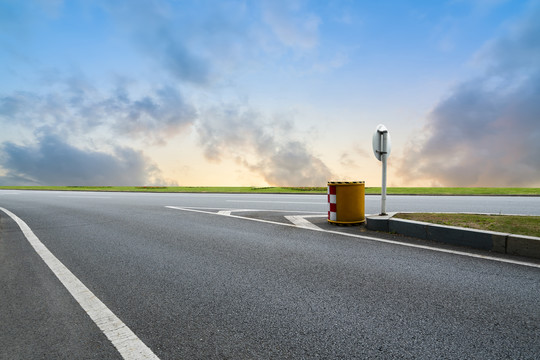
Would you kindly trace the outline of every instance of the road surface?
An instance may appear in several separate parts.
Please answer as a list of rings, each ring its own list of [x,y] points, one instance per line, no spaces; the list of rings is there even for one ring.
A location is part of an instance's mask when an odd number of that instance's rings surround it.
[[[496,358],[535,359],[540,352],[540,272],[538,263],[507,257],[485,258],[469,256],[449,247],[429,249],[421,242],[363,231],[359,228],[336,228],[324,223],[325,197],[318,195],[152,194],[0,191],[0,224],[0,358],[11,359],[106,359],[137,358],[141,353],[161,359],[377,358],[430,359]],[[389,197],[388,211],[467,211],[539,214],[539,198],[399,197]],[[297,216],[318,227],[312,230],[296,226],[284,216]],[[378,197],[366,197],[366,212],[378,212]]]

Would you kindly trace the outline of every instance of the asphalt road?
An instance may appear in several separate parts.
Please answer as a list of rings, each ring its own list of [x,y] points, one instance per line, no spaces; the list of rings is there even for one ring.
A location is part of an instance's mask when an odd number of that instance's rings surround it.
[[[311,215],[314,223],[322,226],[327,205],[325,196],[297,195],[148,194],[0,191],[0,205],[22,219],[39,239],[125,326],[160,359],[297,359],[301,358],[346,359],[358,358],[441,359],[537,359],[540,352],[540,269],[537,264],[519,264],[385,242],[370,237],[393,238],[347,227],[354,237],[293,227],[284,215]],[[0,210],[0,359],[116,359],[123,358],[101,329],[42,260],[13,219]],[[388,211],[467,211],[540,214],[540,198],[399,197],[389,197]],[[366,212],[378,212],[378,197],[366,197]]]

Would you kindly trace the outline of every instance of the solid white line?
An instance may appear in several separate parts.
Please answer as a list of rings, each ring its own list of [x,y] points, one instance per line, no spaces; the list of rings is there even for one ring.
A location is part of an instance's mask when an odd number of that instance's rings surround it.
[[[150,359],[159,359],[105,304],[104,304],[66,267],[55,257],[37,237],[26,223],[7,209],[0,207],[0,209],[13,219],[18,225],[29,242],[38,254],[84,310],[118,350],[122,357],[127,360]]]
[[[231,215],[232,212],[250,212],[254,210],[246,209],[230,209],[228,210],[221,210],[217,212],[221,215]]]
[[[344,236],[379,242],[407,247],[416,248],[439,252],[463,256],[488,260],[519,265],[531,267],[540,268],[540,264],[523,261],[513,260],[471,253],[428,246],[395,241],[367,236],[329,230],[325,230],[321,228],[305,228],[305,229],[322,232]],[[298,227],[292,224],[291,224],[253,218],[249,218],[235,215],[227,215],[230,217],[247,220],[283,226]],[[213,215],[221,215],[217,213],[172,206],[166,206],[167,208]]]

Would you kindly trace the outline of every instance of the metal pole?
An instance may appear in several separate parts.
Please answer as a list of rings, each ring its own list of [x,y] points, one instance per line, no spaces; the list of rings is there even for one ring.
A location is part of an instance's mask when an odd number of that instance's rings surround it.
[[[387,133],[386,131],[381,134],[381,146],[382,150],[381,154],[382,170],[382,179],[381,200],[381,215],[386,215],[386,194],[387,162],[387,154],[386,149]]]

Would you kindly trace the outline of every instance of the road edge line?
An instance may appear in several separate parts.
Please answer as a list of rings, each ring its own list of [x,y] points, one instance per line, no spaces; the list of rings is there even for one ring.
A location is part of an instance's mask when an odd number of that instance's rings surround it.
[[[100,300],[59,260],[50,251],[38,238],[24,221],[7,209],[0,207],[1,212],[2,211],[15,221],[28,241],[36,252],[73,297],[119,352],[122,357],[127,360],[150,359],[159,359],[133,332],[129,327],[125,324]]]
[[[241,219],[265,223],[302,229],[339,235],[367,240],[402,246],[422,249],[444,253],[457,255],[512,264],[536,268],[540,268],[540,264],[496,257],[486,255],[470,253],[462,251],[453,250],[408,243],[360,235],[330,230],[326,230],[321,228],[299,227],[293,224],[282,223],[269,220],[250,218],[234,215],[227,215],[211,212],[175,206],[164,206],[167,208],[184,211],[202,213],[211,215],[224,216]],[[210,207],[206,209],[214,209]]]

